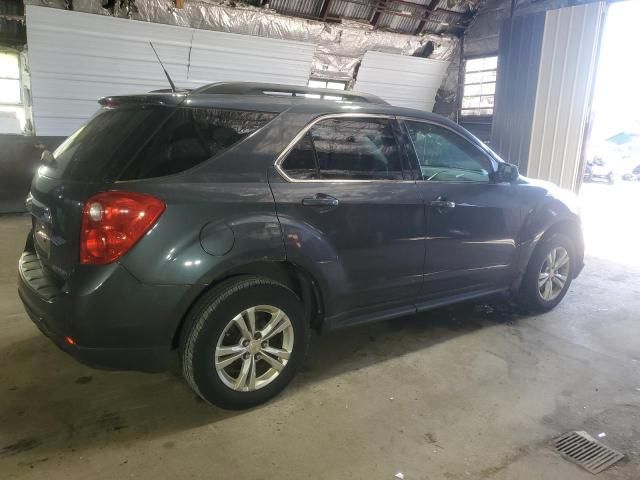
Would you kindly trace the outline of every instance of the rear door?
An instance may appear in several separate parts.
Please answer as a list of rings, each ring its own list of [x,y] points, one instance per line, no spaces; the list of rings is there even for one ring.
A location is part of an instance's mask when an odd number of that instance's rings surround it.
[[[498,164],[483,149],[451,128],[425,121],[405,119],[403,123],[409,142],[413,148],[421,179],[417,183],[426,204],[427,230],[424,286],[422,294],[427,297],[439,297],[471,290],[499,288],[509,285],[510,271],[516,250],[516,240],[521,224],[521,208],[517,196],[517,186],[506,183],[494,183],[492,173]]]
[[[312,125],[280,162],[278,167],[280,176],[270,181],[284,235],[288,258],[314,271],[315,276],[326,283],[323,290],[328,316],[379,304],[399,302],[411,303],[418,292],[422,277],[425,223],[423,202],[415,181],[402,170],[406,158],[398,141],[398,126],[394,117],[373,115],[333,115],[324,117]]]

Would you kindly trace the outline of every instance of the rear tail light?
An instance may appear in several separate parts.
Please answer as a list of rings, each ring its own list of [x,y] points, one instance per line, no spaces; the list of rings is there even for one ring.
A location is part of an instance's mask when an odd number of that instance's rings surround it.
[[[114,262],[128,252],[156,222],[165,209],[165,204],[160,200],[152,196],[139,193],[116,191],[98,193],[87,200],[83,208],[80,242],[80,264],[102,265]]]

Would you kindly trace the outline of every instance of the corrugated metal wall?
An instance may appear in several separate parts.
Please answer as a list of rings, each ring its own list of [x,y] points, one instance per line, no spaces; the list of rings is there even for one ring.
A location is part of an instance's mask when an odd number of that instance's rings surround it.
[[[81,125],[97,108],[96,100],[104,95],[140,93],[169,86],[147,42],[152,41],[175,83],[181,87],[193,87],[217,81],[260,81],[301,85],[306,85],[309,77],[315,45],[305,43],[163,25],[28,5],[26,10],[30,68],[32,77],[33,116],[37,135],[52,136],[67,136]]]
[[[531,130],[536,97],[539,66],[545,22],[545,13],[516,17],[504,22],[501,29],[499,46],[497,79],[493,123],[491,133],[491,147],[506,161],[516,164],[522,172],[526,172],[530,148]]]
[[[581,159],[586,121],[589,114],[598,49],[605,9],[605,3],[596,3],[546,12],[546,17],[533,121],[527,175],[549,180],[565,188],[575,190],[579,187],[581,178]]]
[[[393,105],[432,111],[437,91],[441,84],[447,69],[449,62],[369,51],[365,53],[364,57],[358,72],[354,90],[375,94],[379,96]]]

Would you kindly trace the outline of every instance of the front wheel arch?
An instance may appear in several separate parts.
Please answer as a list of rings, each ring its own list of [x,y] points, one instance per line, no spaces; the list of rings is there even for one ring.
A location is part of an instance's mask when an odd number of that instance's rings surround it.
[[[511,286],[511,290],[515,295],[519,290],[526,270],[536,250],[543,241],[555,234],[561,234],[566,236],[571,240],[575,247],[575,252],[577,268],[574,271],[574,278],[580,271],[584,263],[584,241],[580,222],[576,219],[566,218],[550,225],[539,233],[530,241],[522,244],[520,247],[520,255],[517,268]]]

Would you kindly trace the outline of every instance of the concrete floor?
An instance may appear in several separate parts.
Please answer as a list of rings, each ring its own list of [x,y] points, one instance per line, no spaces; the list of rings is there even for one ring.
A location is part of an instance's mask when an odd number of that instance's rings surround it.
[[[44,338],[28,320],[15,292],[15,263],[23,245],[29,222],[23,217],[0,217],[0,478],[46,479],[194,478],[273,479],[392,479],[400,471],[406,480],[497,479],[590,479],[594,476],[557,456],[549,447],[550,439],[570,429],[585,430],[593,435],[606,434],[602,441],[628,454],[625,460],[597,477],[608,479],[640,479],[640,262],[618,263],[591,251],[586,268],[558,309],[543,316],[518,317],[501,301],[464,305],[315,338],[305,369],[281,396],[264,406],[245,412],[226,412],[200,402],[182,380],[177,366],[167,374],[101,372],[78,364]],[[593,186],[590,194],[601,195],[608,186]],[[611,233],[608,246],[615,249],[619,237]]]

